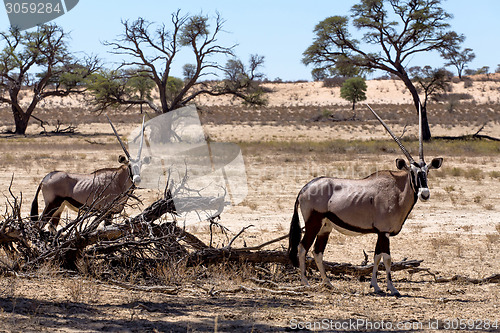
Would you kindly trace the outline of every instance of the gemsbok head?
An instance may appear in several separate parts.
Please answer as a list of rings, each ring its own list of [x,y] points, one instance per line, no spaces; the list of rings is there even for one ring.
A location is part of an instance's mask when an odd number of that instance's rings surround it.
[[[109,118],[107,118],[126,156],[120,155],[119,161],[122,165],[116,168],[106,168],[97,170],[89,174],[76,174],[59,171],[52,171],[43,178],[37,189],[31,208],[31,221],[42,221],[42,226],[49,222],[49,230],[54,231],[59,222],[61,214],[65,207],[77,211],[83,207],[96,211],[107,209],[106,219],[108,223],[112,215],[122,211],[129,197],[141,181],[140,173],[142,163],[147,161],[149,157],[141,158],[142,149],[144,140],[144,118],[142,125],[142,132],[137,157],[133,159],[130,155],[112,123]],[[38,212],[38,195],[41,190],[45,203],[45,207],[39,219]]]
[[[422,133],[422,117],[419,109],[419,161],[414,160],[408,151],[380,117],[368,106],[371,111],[396,142],[408,160],[408,165],[404,159],[396,159],[396,166],[399,171],[378,171],[362,179],[346,179],[323,177],[313,179],[301,189],[295,202],[293,218],[291,222],[289,240],[289,258],[294,265],[300,267],[301,280],[304,285],[308,284],[305,274],[306,254],[314,241],[314,258],[324,284],[332,286],[326,275],[323,263],[323,255],[330,232],[334,229],[346,235],[376,233],[378,238],[375,248],[374,262],[371,285],[376,293],[383,293],[377,282],[377,274],[379,263],[383,261],[387,275],[387,288],[393,296],[401,296],[393,285],[391,277],[391,260],[389,238],[398,234],[417,200],[427,201],[430,196],[427,180],[428,170],[441,168],[443,158],[434,158],[429,165],[424,160]],[[302,240],[298,210],[299,204],[305,225],[305,232]]]

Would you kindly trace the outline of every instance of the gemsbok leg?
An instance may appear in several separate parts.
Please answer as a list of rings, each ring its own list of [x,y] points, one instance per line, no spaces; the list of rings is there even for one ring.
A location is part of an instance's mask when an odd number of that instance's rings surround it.
[[[317,266],[322,278],[322,282],[326,285],[332,287],[331,283],[327,277],[323,263],[323,255],[328,239],[330,233],[332,229],[332,224],[328,219],[324,218],[324,214],[321,214],[313,210],[305,221],[307,226],[303,237],[298,247],[299,264],[301,275],[301,280],[303,285],[308,285],[307,279],[305,276],[305,272],[306,264],[305,266],[306,254],[314,241],[314,250],[313,255]]]
[[[330,233],[333,228],[332,222],[325,217],[322,222],[322,226],[316,238],[314,246],[314,258],[319,271],[321,275],[323,284],[329,287],[333,287],[329,279],[327,278],[323,262],[323,254],[327,244]]]
[[[309,249],[315,240],[322,226],[322,217],[318,212],[312,211],[309,216],[304,219],[306,227],[304,235],[298,247],[299,266],[300,270],[301,277],[301,281],[303,285],[309,285],[307,280],[305,276],[306,264],[305,266],[306,255]]]
[[[62,214],[63,208],[64,199],[58,198],[53,199],[55,200],[49,201],[47,200],[48,203],[42,213],[41,219],[42,223],[41,227],[42,229],[47,222],[48,226],[50,232],[54,233],[59,223],[61,214]]]
[[[386,270],[387,288],[391,293],[391,295],[400,296],[400,294],[395,288],[392,283],[391,270],[391,261],[390,250],[389,233],[378,233],[378,237],[375,250],[374,260],[374,264],[371,282],[371,287],[373,287],[375,292],[379,294],[383,294],[377,282],[377,277],[378,267],[381,260],[383,261]]]

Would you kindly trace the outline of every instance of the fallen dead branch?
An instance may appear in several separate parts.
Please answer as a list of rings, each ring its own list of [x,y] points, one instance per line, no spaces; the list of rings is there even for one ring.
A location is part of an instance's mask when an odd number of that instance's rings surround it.
[[[428,268],[423,268],[419,267],[417,268],[413,268],[407,271],[411,274],[418,273],[424,273],[431,276],[437,284],[438,283],[461,282],[465,283],[476,284],[500,283],[500,274],[493,274],[487,277],[483,278],[470,278],[465,276],[459,275],[454,275],[453,277],[449,278],[438,276],[438,273],[433,272]]]
[[[435,281],[439,283],[458,282],[462,282],[474,284],[500,283],[500,274],[493,274],[493,275],[483,278],[471,278],[464,276],[460,275],[456,275],[450,278],[436,277]]]
[[[209,295],[213,297],[223,293],[228,294],[243,293],[241,292],[249,293],[262,292],[262,293],[278,295],[294,296],[311,297],[306,292],[300,291],[281,289],[276,290],[267,288],[257,287],[251,287],[240,285],[238,287],[230,289],[217,289],[214,287],[207,289],[203,288],[207,293]]]
[[[478,134],[485,128],[486,124],[485,122],[474,134],[470,134],[458,136],[437,136],[433,137],[434,139],[451,140],[469,140],[480,139],[478,140],[484,139],[494,141],[500,141],[500,138],[494,137],[488,135]]]
[[[285,265],[290,264],[287,251],[273,251],[271,250],[253,251],[242,249],[214,248],[206,248],[190,254],[187,260],[187,265],[208,265],[223,262],[269,263],[275,263]],[[348,263],[337,263],[324,261],[325,270],[336,275],[350,275],[358,277],[370,276],[373,269],[373,264],[363,266],[359,266]],[[396,271],[404,270],[419,267],[423,260],[404,260],[392,263],[391,270]],[[306,258],[306,265],[308,268],[317,269],[316,265],[313,258]],[[379,264],[379,270],[385,270],[383,264]]]
[[[121,288],[129,290],[147,292],[153,292],[169,294],[177,294],[180,290],[180,288],[175,286],[143,286],[135,284],[128,283],[116,280],[109,280],[106,282],[108,282]]]
[[[73,134],[74,134],[77,128],[76,126],[71,125],[65,126],[67,127],[62,127],[63,124],[58,120],[57,119],[57,124],[55,125],[55,129],[49,132],[45,127],[44,125],[48,125],[48,122],[46,122],[40,119],[36,118],[36,120],[40,121],[40,125],[43,129],[44,130],[39,133],[42,135],[46,135],[50,134],[54,135]]]

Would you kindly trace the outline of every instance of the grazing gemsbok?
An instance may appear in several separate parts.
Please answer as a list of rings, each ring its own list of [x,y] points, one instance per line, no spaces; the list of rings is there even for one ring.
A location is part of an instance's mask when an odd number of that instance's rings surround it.
[[[380,117],[369,107],[372,112],[396,142],[409,161],[409,165],[402,159],[396,159],[396,166],[400,171],[378,171],[363,179],[345,179],[321,177],[312,180],[303,187],[297,196],[290,228],[289,243],[289,257],[293,264],[300,267],[301,280],[304,285],[308,284],[305,274],[305,266],[306,254],[314,241],[314,258],[324,284],[332,286],[326,275],[323,263],[323,254],[332,228],[348,235],[375,233],[379,236],[375,248],[374,263],[371,285],[376,293],[383,293],[377,284],[377,273],[379,264],[382,258],[387,274],[387,287],[392,295],[399,296],[399,292],[393,286],[390,273],[391,263],[389,237],[397,235],[418,199],[428,201],[430,194],[427,183],[428,170],[440,168],[443,158],[434,158],[429,165],[424,162],[421,113],[419,111],[419,162],[415,161],[399,140]],[[297,210],[299,205],[305,222],[305,232],[301,241],[301,229]]]
[[[126,156],[120,155],[119,162],[124,164],[116,168],[106,168],[97,170],[90,174],[74,174],[61,171],[53,171],[46,175],[38,186],[31,208],[31,217],[32,221],[38,221],[38,195],[41,189],[45,202],[45,206],[40,220],[44,225],[49,221],[49,229],[54,232],[60,220],[61,214],[65,206],[73,210],[77,211],[84,206],[95,211],[109,209],[106,215],[107,223],[113,214],[120,213],[123,209],[128,198],[141,180],[140,173],[142,162],[141,155],[144,138],[144,118],[142,125],[142,131],[137,158],[133,159],[125,147],[114,126],[107,118]]]

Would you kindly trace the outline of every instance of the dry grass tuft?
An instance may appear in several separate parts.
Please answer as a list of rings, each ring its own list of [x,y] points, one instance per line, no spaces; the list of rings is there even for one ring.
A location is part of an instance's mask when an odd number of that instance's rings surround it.
[[[462,229],[466,232],[471,232],[473,228],[472,225],[465,225],[461,227],[463,228]]]
[[[477,181],[482,181],[480,180],[484,179],[484,174],[482,170],[474,167],[475,168],[468,168],[465,172],[464,176],[466,177],[464,178],[471,179]]]
[[[489,174],[490,177],[495,179],[499,179],[500,177],[500,171],[491,171]]]
[[[487,250],[489,251],[493,251],[494,249],[494,245],[498,243],[500,238],[500,234],[496,233],[498,234],[487,234],[486,237],[486,242]]]
[[[87,302],[92,303],[97,303],[101,299],[102,295],[101,285],[95,281],[84,279],[81,277],[76,277],[66,281],[65,286],[68,295],[71,301],[75,303]]]

